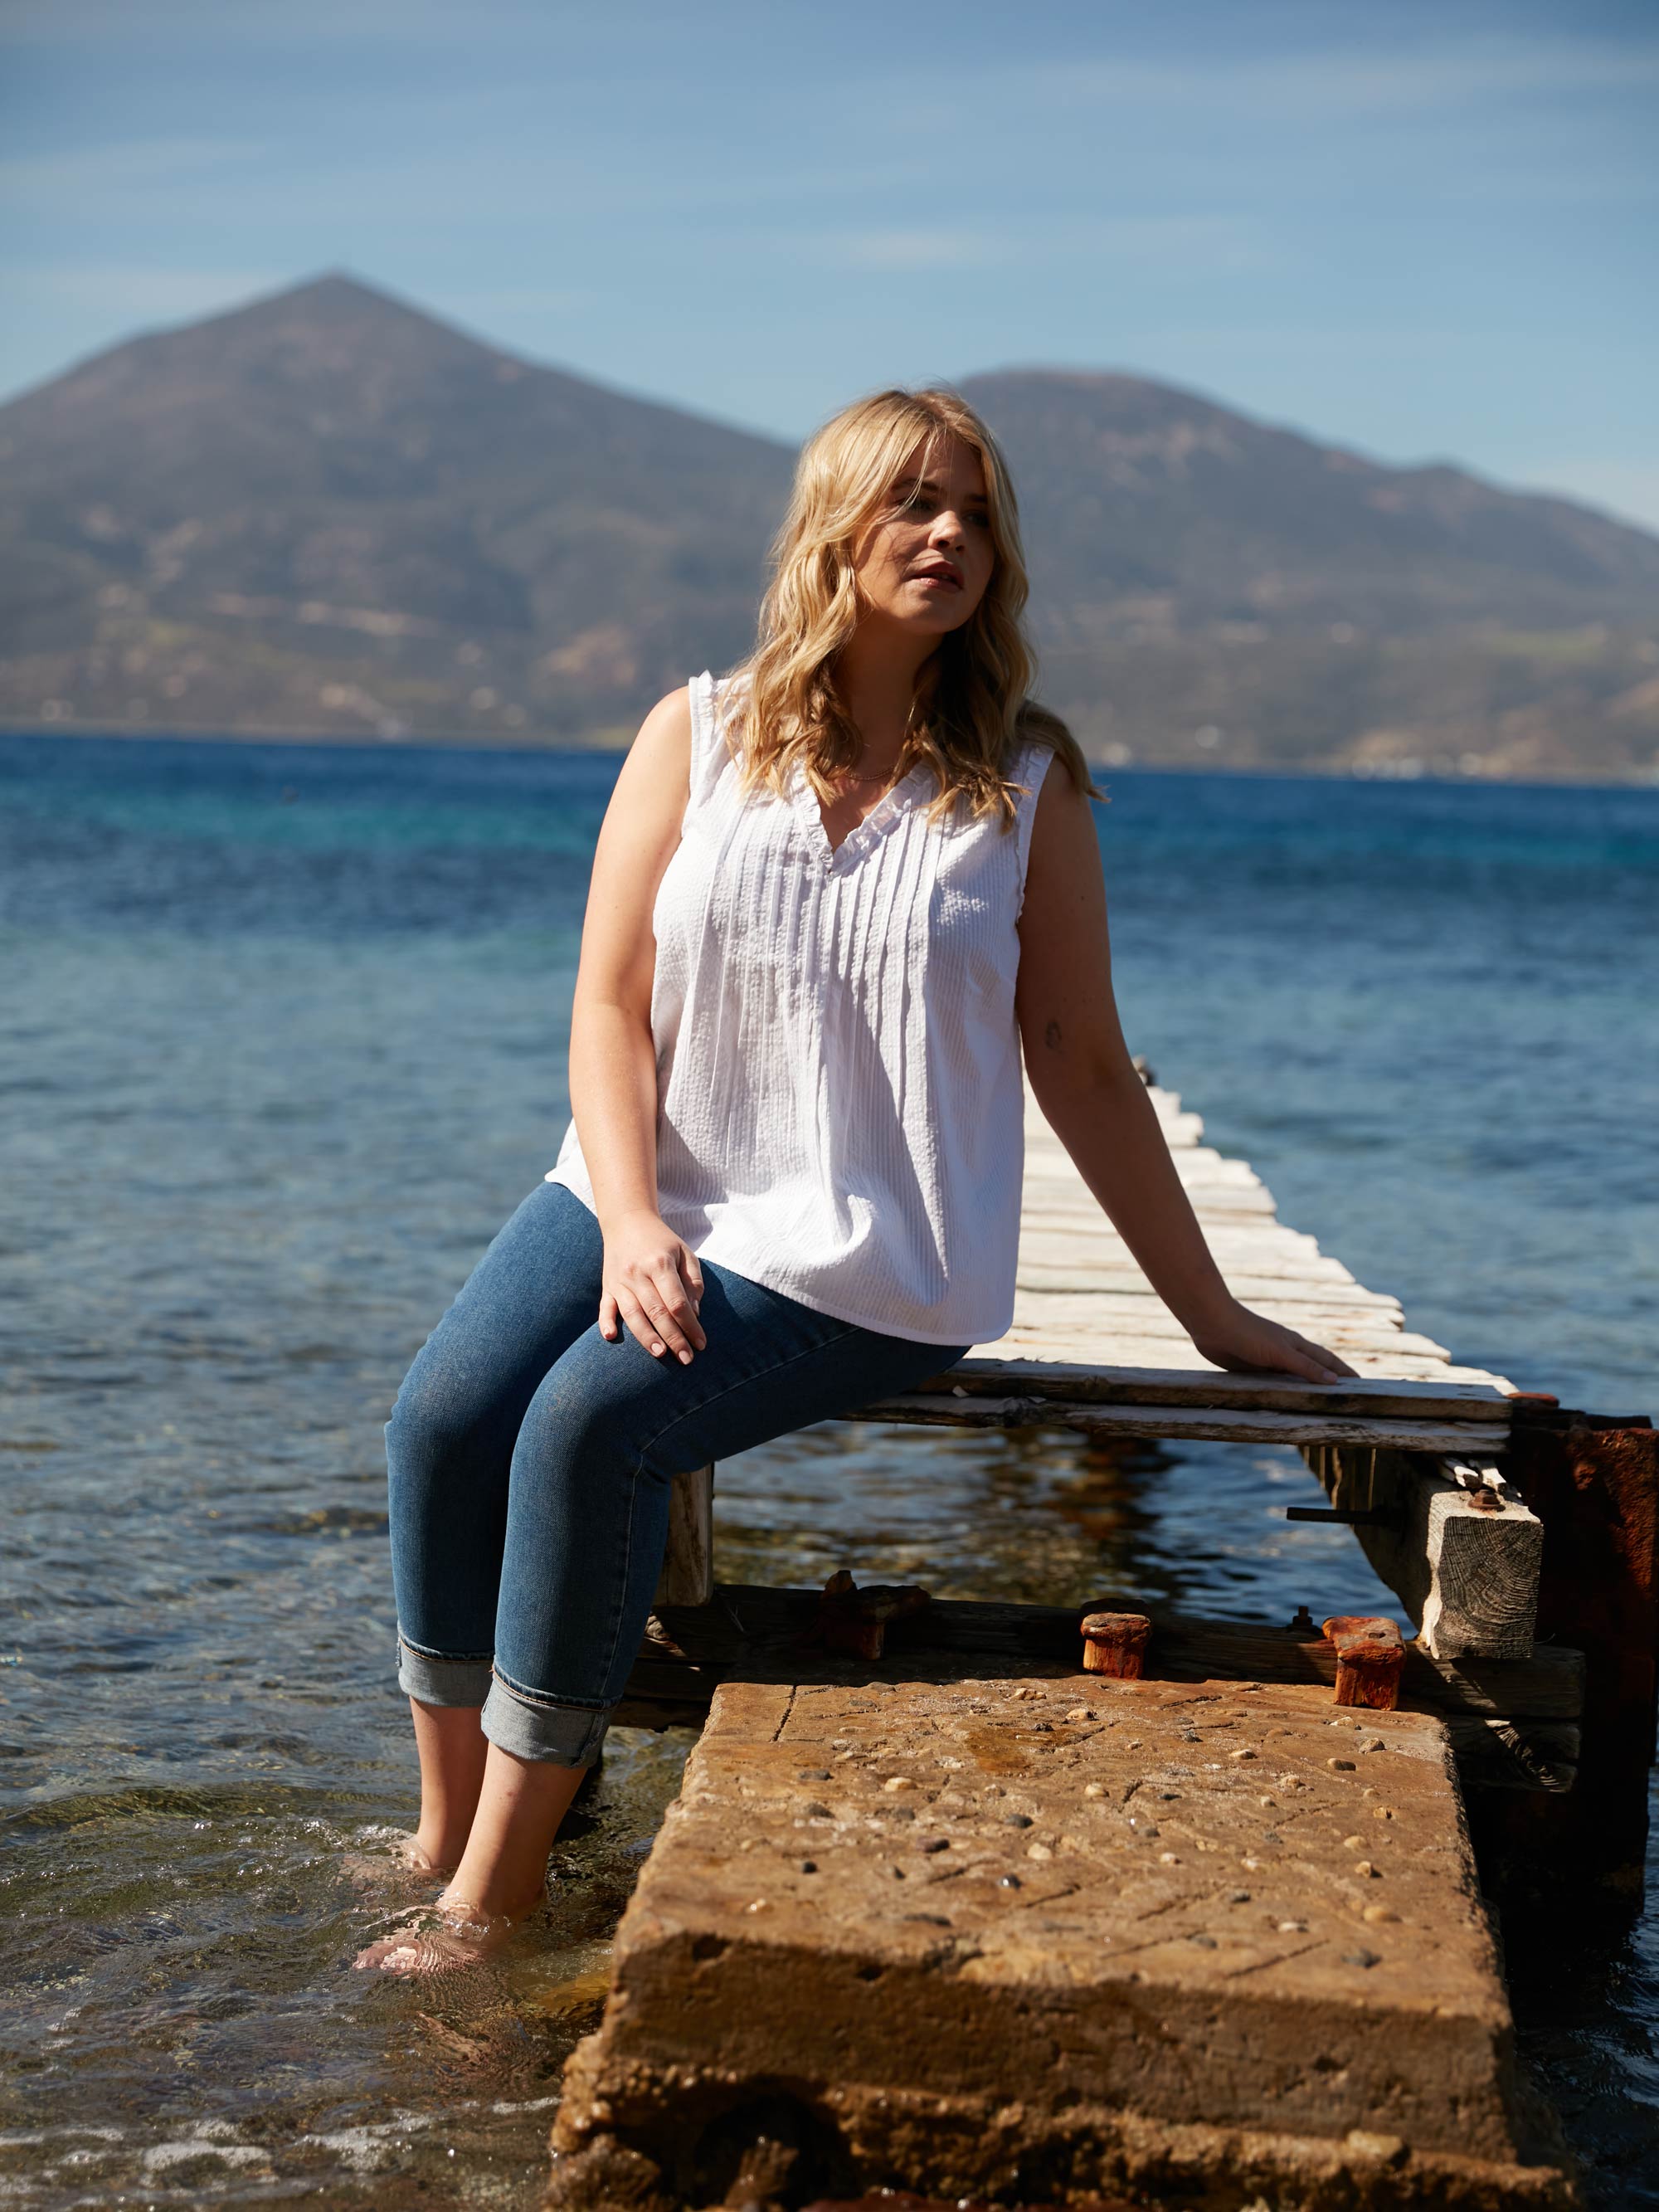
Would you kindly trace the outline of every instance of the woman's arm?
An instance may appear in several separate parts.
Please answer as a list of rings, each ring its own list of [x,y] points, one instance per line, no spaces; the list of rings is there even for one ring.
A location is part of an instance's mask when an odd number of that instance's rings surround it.
[[[568,1079],[574,1115],[605,1246],[599,1328],[613,1342],[623,1324],[654,1357],[672,1355],[686,1364],[707,1342],[696,1316],[703,1285],[696,1258],[659,1217],[656,1176],[657,1079],[650,1015],[655,954],[652,916],[659,881],[678,845],[689,794],[690,723],[688,692],[684,688],[661,700],[648,714],[621,769],[598,841],[585,919],[572,1019]]]
[[[1229,1293],[1181,1182],[1153,1107],[1122,1038],[1113,994],[1103,878],[1090,805],[1061,771],[1048,775],[1037,799],[1023,911],[1017,1005],[1030,1085],[1044,1114],[1149,1280],[1206,1358],[1224,1369],[1277,1369],[1319,1382],[1333,1382],[1355,1371],[1326,1349],[1244,1307]]]

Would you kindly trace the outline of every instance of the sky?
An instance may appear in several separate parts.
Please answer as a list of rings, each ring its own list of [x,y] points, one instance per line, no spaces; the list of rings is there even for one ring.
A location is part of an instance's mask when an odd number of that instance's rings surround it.
[[[1510,486],[1560,491],[1659,530],[1659,0],[971,0],[927,9],[834,0],[0,0],[0,398],[146,328],[190,321],[336,269],[378,284],[508,349],[630,391],[792,439],[869,387],[1018,365],[1120,369],[1160,379],[1390,462],[1450,459]]]

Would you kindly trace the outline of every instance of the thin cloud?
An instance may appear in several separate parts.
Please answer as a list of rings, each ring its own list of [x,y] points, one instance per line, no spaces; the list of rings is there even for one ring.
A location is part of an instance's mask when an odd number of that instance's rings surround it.
[[[823,258],[843,267],[902,273],[1034,263],[1085,256],[1097,259],[1152,263],[1182,270],[1262,269],[1275,258],[1255,227],[1232,216],[1201,215],[1129,215],[1080,221],[1037,218],[1015,228],[961,229],[893,227],[823,234],[817,243]],[[778,241],[795,252],[810,249],[812,240],[795,231]]]
[[[0,196],[26,200],[49,199],[55,210],[76,197],[131,189],[258,159],[269,149],[260,143],[240,139],[173,137],[88,146],[76,149],[14,155],[0,160]]]
[[[135,268],[128,264],[84,265],[11,271],[6,276],[7,289],[15,303],[32,294],[48,296],[58,304],[153,321],[195,317],[239,306],[293,281],[289,271]]]
[[[1659,83],[1659,50],[1564,39],[1548,40],[1483,40],[1436,46],[1413,54],[1372,48],[1299,55],[1273,54],[1244,61],[1226,47],[1169,63],[1099,58],[999,69],[997,78],[1006,92],[1019,86],[1066,107],[1107,105],[1141,111],[1158,106],[1187,110],[1195,104],[1219,104],[1236,118],[1279,117],[1328,122],[1373,114],[1419,118],[1432,110],[1516,98],[1640,91]]]
[[[1002,258],[1004,249],[999,241],[983,234],[942,229],[913,228],[876,229],[832,234],[823,241],[830,257],[847,266],[881,270],[903,271],[983,266]]]

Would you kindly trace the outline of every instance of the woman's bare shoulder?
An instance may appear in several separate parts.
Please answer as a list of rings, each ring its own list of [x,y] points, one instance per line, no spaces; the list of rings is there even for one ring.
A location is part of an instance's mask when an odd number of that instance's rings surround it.
[[[683,797],[689,786],[692,745],[692,723],[689,687],[684,686],[661,697],[647,714],[630,744],[617,780],[617,789],[633,803],[645,792],[679,791]]]
[[[643,719],[630,750],[644,744],[653,748],[680,744],[689,752],[692,729],[690,686],[684,684],[660,697]]]

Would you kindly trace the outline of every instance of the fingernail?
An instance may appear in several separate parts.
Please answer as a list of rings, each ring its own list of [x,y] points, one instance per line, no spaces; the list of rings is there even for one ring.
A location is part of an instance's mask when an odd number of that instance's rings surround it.
[[[692,1352],[688,1350],[680,1352],[679,1358],[682,1364],[690,1364],[692,1358]]]

